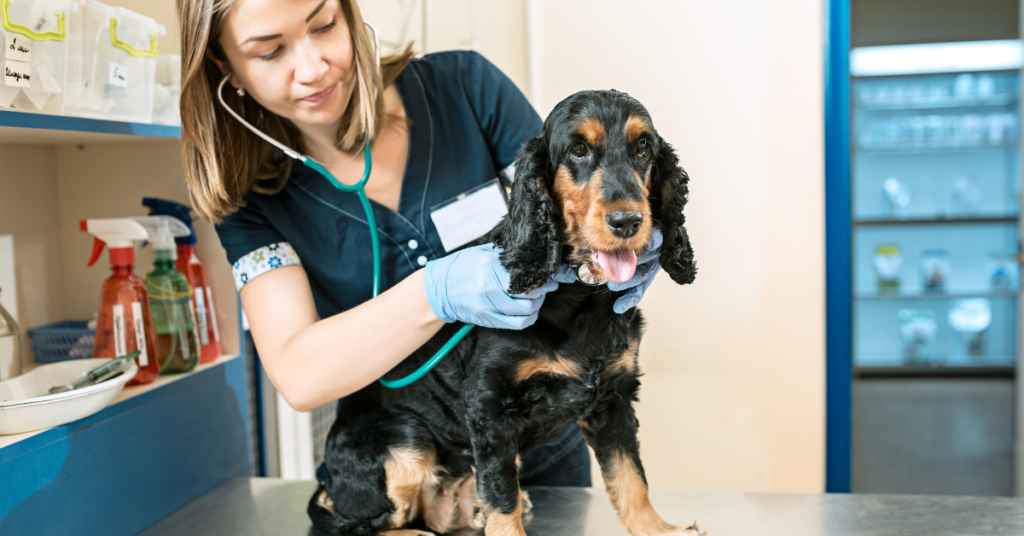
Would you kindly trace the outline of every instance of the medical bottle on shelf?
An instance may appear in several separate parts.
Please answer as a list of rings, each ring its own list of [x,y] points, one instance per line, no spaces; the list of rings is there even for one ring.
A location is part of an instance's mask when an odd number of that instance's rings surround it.
[[[198,325],[201,346],[200,363],[214,362],[221,355],[221,343],[212,293],[208,284],[203,263],[196,253],[196,238],[192,224],[191,207],[177,202],[157,198],[145,197],[142,204],[150,208],[150,215],[165,215],[175,217],[189,227],[190,235],[183,237],[176,237],[178,259],[175,268],[186,276],[193,291],[192,299]]]
[[[189,372],[199,363],[200,349],[199,338],[192,299],[193,292],[185,276],[174,267],[178,256],[174,236],[188,236],[188,227],[178,220],[169,216],[132,217],[147,229],[152,245],[154,268],[144,279],[149,297],[158,344],[158,360],[161,374]]]
[[[152,383],[159,371],[159,364],[156,359],[157,343],[150,306],[149,298],[144,281],[133,273],[135,257],[133,240],[147,240],[148,234],[142,225],[129,219],[91,219],[80,221],[80,230],[94,235],[94,243],[88,266],[93,266],[100,256],[105,244],[108,248],[112,274],[102,285],[93,356],[110,358],[125,355],[139,349],[140,354],[135,360],[139,370],[136,376],[125,385],[129,386]]]

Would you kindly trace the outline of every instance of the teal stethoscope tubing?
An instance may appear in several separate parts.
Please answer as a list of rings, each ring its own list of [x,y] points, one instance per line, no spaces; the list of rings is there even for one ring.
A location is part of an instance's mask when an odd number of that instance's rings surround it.
[[[299,160],[308,167],[318,172],[334,186],[342,191],[357,194],[366,214],[368,225],[371,231],[371,242],[374,262],[373,267],[373,297],[378,296],[381,265],[379,243],[379,235],[371,205],[363,187],[368,180],[372,167],[371,145],[367,141],[364,146],[364,156],[365,168],[363,176],[359,182],[354,185],[347,185],[339,181],[323,166],[311,158],[307,157]],[[476,325],[466,323],[432,358],[411,374],[403,378],[390,380],[382,376],[378,381],[386,387],[393,388],[399,388],[407,386],[421,378],[435,367]]]
[[[378,296],[380,284],[381,260],[378,231],[373,210],[364,188],[371,174],[372,164],[371,146],[368,139],[363,145],[365,168],[361,180],[353,185],[347,185],[342,183],[322,165],[311,158],[295,151],[257,129],[227,105],[223,98],[223,89],[229,78],[229,73],[220,83],[217,90],[218,99],[225,110],[245,127],[272,145],[280,149],[287,155],[299,161],[325,178],[335,187],[343,192],[356,193],[365,212],[368,226],[370,230],[373,259],[373,274],[372,297]],[[378,379],[387,388],[399,388],[407,386],[420,379],[437,365],[476,325],[466,323],[433,357],[410,375],[396,380],[390,380],[382,376]],[[377,43],[376,50],[378,70],[380,66],[379,39],[375,27],[368,22],[364,22],[373,32]]]

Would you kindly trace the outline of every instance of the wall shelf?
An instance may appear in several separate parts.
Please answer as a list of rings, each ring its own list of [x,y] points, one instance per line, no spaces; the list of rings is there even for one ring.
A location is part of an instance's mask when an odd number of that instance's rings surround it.
[[[222,355],[212,362],[198,365],[194,370],[187,373],[158,375],[155,381],[148,384],[134,386],[125,388],[103,411],[111,411],[112,407],[168,385],[201,373],[210,368],[218,366],[241,356],[238,353],[229,355]],[[53,430],[56,426],[43,429],[10,435],[0,435],[0,450],[36,435]],[[77,421],[60,426],[73,428]],[[49,363],[33,363],[33,368]],[[0,461],[4,457],[0,455]],[[84,417],[88,419],[92,417]]]
[[[156,124],[135,123],[77,117],[40,114],[0,110],[0,143],[11,144],[54,145],[105,142],[132,142],[180,139],[180,127]]]

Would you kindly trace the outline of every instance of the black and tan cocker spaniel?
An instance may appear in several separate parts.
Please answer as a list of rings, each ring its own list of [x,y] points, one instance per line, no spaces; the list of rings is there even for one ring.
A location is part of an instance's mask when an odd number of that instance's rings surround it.
[[[671,146],[659,136],[646,109],[632,97],[618,91],[584,91],[559,103],[544,123],[542,135],[526,142],[518,155],[508,214],[489,237],[502,251],[500,259],[511,275],[510,292],[523,293],[543,285],[562,263],[574,264],[596,284],[564,284],[547,296],[535,325],[520,331],[475,328],[430,374],[408,387],[393,391],[375,383],[344,399],[344,409],[331,429],[325,453],[328,477],[311,498],[308,511],[317,529],[333,534],[351,535],[448,533],[461,529],[483,529],[488,536],[522,535],[525,498],[518,483],[517,458],[553,440],[571,423],[578,423],[598,458],[610,498],[624,527],[633,535],[697,535],[697,527],[678,528],[664,521],[651,506],[637,439],[638,425],[633,406],[639,387],[638,349],[644,322],[638,309],[615,315],[612,304],[623,292],[612,292],[600,283],[630,278],[657,222],[665,236],[659,263],[677,284],[691,284],[697,272],[684,220],[688,178]],[[403,378],[424,363],[462,326],[451,323],[388,375]]]

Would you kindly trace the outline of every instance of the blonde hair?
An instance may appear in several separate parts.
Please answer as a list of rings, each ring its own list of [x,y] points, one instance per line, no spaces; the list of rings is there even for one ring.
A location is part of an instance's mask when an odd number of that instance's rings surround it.
[[[226,61],[218,42],[225,16],[236,0],[178,0],[182,50],[182,89],[180,105],[182,122],[182,163],[193,207],[202,218],[216,223],[245,204],[244,195],[250,191],[269,194],[277,193],[285,186],[293,161],[280,150],[262,140],[228,115],[218,102],[216,92],[223,75],[207,52]],[[356,0],[337,0],[340,4],[350,31],[356,69],[356,81],[349,104],[343,115],[337,141],[338,149],[349,151],[374,138],[385,120],[383,89],[392,84],[413,56],[411,44],[400,52],[381,58],[381,70],[377,70],[373,36],[365,25]],[[225,91],[225,102],[257,128],[280,142],[304,152],[298,130],[287,120],[265,109],[253,99],[240,97],[233,91]]]

